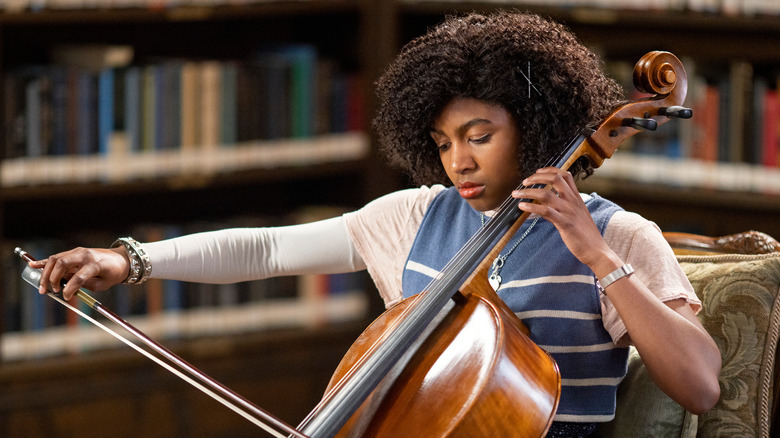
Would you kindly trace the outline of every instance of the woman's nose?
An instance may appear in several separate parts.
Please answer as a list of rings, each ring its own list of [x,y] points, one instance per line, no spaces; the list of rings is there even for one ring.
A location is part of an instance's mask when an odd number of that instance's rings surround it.
[[[451,156],[450,161],[451,170],[458,173],[463,173],[475,168],[476,164],[469,145],[458,142],[454,142],[450,149]]]

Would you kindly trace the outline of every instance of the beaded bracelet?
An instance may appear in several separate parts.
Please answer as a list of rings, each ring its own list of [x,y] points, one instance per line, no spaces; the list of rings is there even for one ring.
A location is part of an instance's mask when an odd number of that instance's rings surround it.
[[[142,284],[148,279],[151,273],[152,269],[150,258],[146,252],[136,240],[130,237],[124,237],[116,240],[111,246],[111,248],[119,247],[120,245],[124,247],[128,254],[130,265],[130,272],[127,278],[121,283],[126,284]]]

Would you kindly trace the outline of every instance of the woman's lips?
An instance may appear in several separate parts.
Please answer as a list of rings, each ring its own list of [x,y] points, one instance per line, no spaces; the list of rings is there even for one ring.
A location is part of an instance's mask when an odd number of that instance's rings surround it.
[[[484,190],[484,185],[480,185],[471,183],[464,183],[459,185],[458,186],[458,191],[461,197],[466,199],[470,199],[479,196]]]

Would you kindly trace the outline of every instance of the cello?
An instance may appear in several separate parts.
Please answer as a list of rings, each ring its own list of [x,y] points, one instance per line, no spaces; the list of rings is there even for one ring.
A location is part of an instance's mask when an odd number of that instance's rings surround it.
[[[406,299],[381,315],[354,343],[335,372],[323,402],[299,427],[308,436],[464,436],[512,436],[543,437],[552,422],[560,393],[560,377],[554,361],[527,337],[527,331],[520,320],[499,298],[487,282],[491,264],[529,215],[517,209],[517,200],[511,197],[503,203],[494,217],[471,238],[423,292]],[[620,105],[589,135],[575,137],[549,165],[566,170],[581,157],[587,157],[596,168],[612,156],[622,142],[642,130],[654,130],[671,118],[691,118],[692,110],[681,106],[687,93],[687,77],[681,62],[672,53],[656,51],[645,54],[636,64],[633,77],[636,88],[653,96]],[[407,415],[411,412],[436,412],[436,415]]]
[[[543,436],[552,421],[560,391],[560,379],[554,361],[529,339],[522,323],[498,298],[486,282],[490,263],[528,216],[516,208],[517,199],[509,198],[490,222],[463,247],[442,272],[424,291],[388,310],[361,335],[339,365],[322,401],[296,430],[275,425],[286,433],[297,436],[323,437],[338,436],[471,436],[494,435]],[[685,97],[687,84],[684,69],[677,58],[665,52],[652,52],[642,58],[635,69],[634,78],[638,89],[654,96],[621,105],[590,135],[575,138],[551,165],[565,169],[585,155],[597,167],[614,153],[618,145],[641,129],[653,129],[673,117],[690,117],[690,110],[680,107]],[[437,414],[435,419],[424,415],[412,422],[406,412],[426,412],[434,409]],[[248,407],[249,416],[262,416]],[[185,366],[181,367],[190,374],[199,374]],[[103,308],[98,302],[92,302],[91,307]]]

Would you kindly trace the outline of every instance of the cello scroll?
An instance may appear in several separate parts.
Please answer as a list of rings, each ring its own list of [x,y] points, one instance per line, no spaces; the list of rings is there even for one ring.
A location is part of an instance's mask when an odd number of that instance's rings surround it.
[[[687,74],[680,60],[672,53],[661,51],[654,51],[646,54],[635,64],[633,78],[636,89],[642,92],[653,94],[654,96],[622,104],[601,123],[594,134],[587,138],[587,150],[582,153],[588,156],[595,167],[599,167],[604,160],[612,156],[620,144],[643,129],[654,130],[659,126],[669,121],[670,118],[689,118],[693,115],[691,110],[682,106],[687,93]]]

